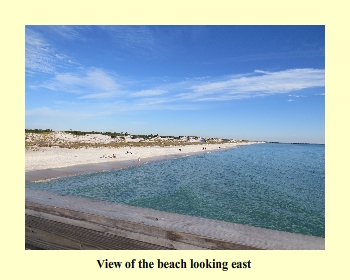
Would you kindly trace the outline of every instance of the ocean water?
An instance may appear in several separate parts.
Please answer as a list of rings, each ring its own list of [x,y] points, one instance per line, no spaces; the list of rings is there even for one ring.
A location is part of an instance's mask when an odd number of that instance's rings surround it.
[[[321,237],[325,235],[325,145],[297,144],[257,144],[237,148],[139,165],[124,169],[89,174],[52,180],[38,183],[32,182],[26,183],[26,187],[101,200],[189,215],[266,228]]]

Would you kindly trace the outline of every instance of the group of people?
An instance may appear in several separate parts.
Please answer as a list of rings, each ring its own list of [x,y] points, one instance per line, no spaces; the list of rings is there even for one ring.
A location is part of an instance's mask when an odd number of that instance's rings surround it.
[[[116,158],[116,155],[114,154],[111,156],[107,156],[106,154],[100,157],[101,158]],[[126,154],[130,153],[131,154],[133,153],[128,151],[127,150]],[[140,157],[138,157],[138,162],[140,162]]]
[[[111,156],[107,156],[106,154],[100,157],[101,158],[116,158],[116,155],[114,154]]]

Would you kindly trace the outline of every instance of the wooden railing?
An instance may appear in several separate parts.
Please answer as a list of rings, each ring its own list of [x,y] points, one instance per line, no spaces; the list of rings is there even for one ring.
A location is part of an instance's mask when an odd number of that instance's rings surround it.
[[[25,218],[25,239],[26,249],[44,249],[61,250],[65,249],[74,250],[86,249],[91,250],[177,250],[243,250],[250,249],[257,250],[261,249],[274,250],[325,250],[325,238],[315,237],[278,231],[189,216],[107,202],[98,201],[85,198],[68,196],[54,193],[30,189],[26,189]]]

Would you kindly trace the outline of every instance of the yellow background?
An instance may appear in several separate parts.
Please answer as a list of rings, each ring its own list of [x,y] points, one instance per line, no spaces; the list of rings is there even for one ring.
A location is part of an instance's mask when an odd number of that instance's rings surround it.
[[[349,194],[348,163],[347,133],[349,129],[348,102],[349,89],[345,82],[349,80],[347,68],[349,60],[348,55],[349,47],[348,8],[334,1],[325,2],[317,1],[212,1],[210,5],[202,1],[81,1],[49,1],[13,1],[0,4],[1,52],[1,138],[1,228],[1,279],[119,279],[129,277],[147,279],[187,278],[214,279],[326,279],[334,277],[341,279],[349,277],[347,266],[349,243],[346,239],[349,209],[347,200]],[[33,24],[101,24],[226,24],[230,25],[255,24],[312,24],[325,25],[326,29],[326,250],[321,251],[130,251],[24,251],[24,204],[25,198],[24,173],[25,83],[25,26]],[[252,269],[230,269],[225,272],[220,269],[124,269],[100,269],[96,260],[107,258],[111,261],[126,261],[144,259],[156,262],[158,258],[164,261],[177,261],[183,258],[188,264],[191,258],[199,261],[214,258],[218,261],[252,261]]]

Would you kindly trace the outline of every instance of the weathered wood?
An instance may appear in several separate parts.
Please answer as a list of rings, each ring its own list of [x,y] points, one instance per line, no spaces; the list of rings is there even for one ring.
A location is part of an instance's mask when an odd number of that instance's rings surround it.
[[[68,196],[38,190],[26,189],[26,245],[28,249],[109,249],[120,250],[127,249],[131,250],[135,249],[142,250],[182,249],[193,250],[208,249],[219,250],[226,249],[230,250],[259,249],[324,249],[324,238],[296,234],[242,225],[195,217],[136,207],[119,204],[93,200],[85,198]]]
[[[51,219],[43,218],[35,216],[26,215],[26,242],[27,244],[34,240],[41,240],[46,241],[47,244],[52,244],[55,246],[68,249],[86,249],[90,250],[97,249],[111,249],[115,250],[130,249],[151,249],[155,250],[168,249],[168,248],[154,244],[143,242],[133,239],[127,238],[108,232],[93,230],[87,227],[75,226],[69,223],[58,222]]]

